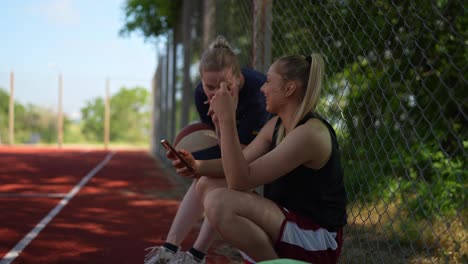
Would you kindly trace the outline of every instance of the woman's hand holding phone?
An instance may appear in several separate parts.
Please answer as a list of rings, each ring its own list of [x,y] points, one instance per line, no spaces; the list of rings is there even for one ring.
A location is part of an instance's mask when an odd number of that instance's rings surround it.
[[[161,140],[161,144],[167,149],[166,155],[168,159],[172,160],[172,164],[176,169],[176,173],[183,176],[188,177],[196,177],[196,171],[195,169],[197,165],[195,159],[190,152],[183,150],[177,150],[166,140]]]

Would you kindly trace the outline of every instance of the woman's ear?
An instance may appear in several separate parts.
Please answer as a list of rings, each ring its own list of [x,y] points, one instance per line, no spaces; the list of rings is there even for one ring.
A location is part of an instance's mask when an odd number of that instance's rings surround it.
[[[288,97],[294,94],[297,88],[297,83],[294,81],[288,81],[286,85],[286,96],[288,96]]]

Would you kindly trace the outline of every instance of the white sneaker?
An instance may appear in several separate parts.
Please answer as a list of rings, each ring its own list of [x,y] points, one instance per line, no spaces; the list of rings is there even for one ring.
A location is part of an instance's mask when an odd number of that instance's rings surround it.
[[[187,252],[178,251],[169,262],[168,264],[205,264],[205,257],[203,260],[199,261],[196,260],[195,257]]]
[[[176,254],[166,248],[162,246],[157,246],[153,247],[150,247],[144,250],[151,250],[145,257],[144,264],[167,264]]]

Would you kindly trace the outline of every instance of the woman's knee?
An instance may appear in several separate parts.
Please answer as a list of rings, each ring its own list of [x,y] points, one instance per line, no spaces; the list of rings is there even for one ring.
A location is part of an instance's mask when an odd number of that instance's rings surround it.
[[[205,210],[206,217],[207,217],[211,225],[212,225],[219,229],[226,221],[232,213],[229,206],[227,206],[226,197],[227,199],[227,192],[230,190],[226,188],[217,188],[207,193],[203,202]]]
[[[211,179],[207,177],[203,176],[196,181],[196,183],[195,188],[197,193],[203,202],[205,194],[212,184],[211,183]]]

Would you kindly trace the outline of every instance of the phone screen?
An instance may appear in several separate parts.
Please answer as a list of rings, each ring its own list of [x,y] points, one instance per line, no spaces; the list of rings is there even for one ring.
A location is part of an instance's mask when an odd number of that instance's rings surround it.
[[[169,151],[171,152],[178,157],[181,162],[183,162],[186,167],[193,171],[193,169],[180,154],[166,139],[162,139],[164,140],[161,140],[161,144]]]

